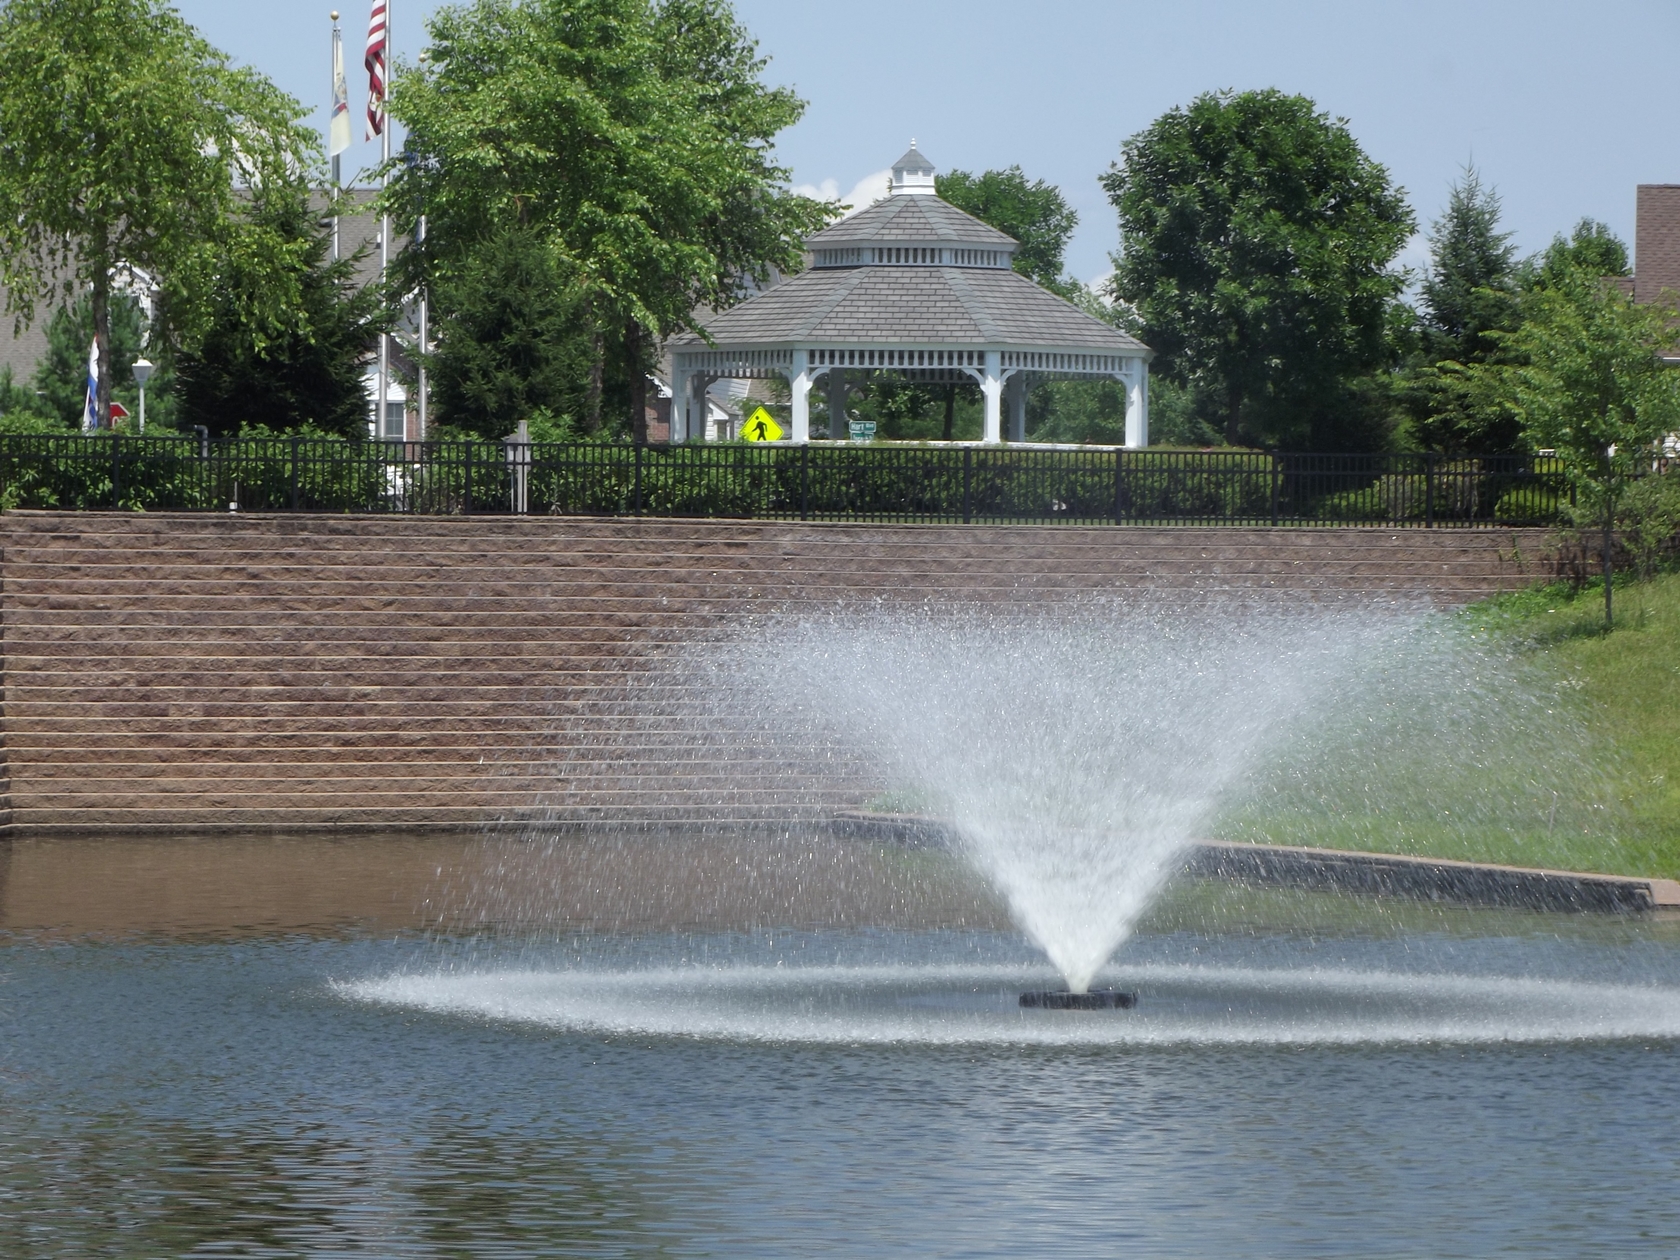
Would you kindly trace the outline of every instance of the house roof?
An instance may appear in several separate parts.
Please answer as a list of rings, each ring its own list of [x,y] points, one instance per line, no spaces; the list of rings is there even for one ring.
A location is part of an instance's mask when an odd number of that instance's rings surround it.
[[[1146,349],[1141,343],[1009,269],[920,266],[809,270],[706,321],[707,331],[718,346],[793,343],[859,344],[892,343],[1051,347],[1134,355]],[[705,344],[695,333],[673,338],[673,348],[695,348]],[[933,198],[899,199],[935,203]]]
[[[936,196],[895,195],[888,197],[808,238],[807,247],[811,249],[831,248],[835,246],[892,242],[967,244],[1013,252],[1019,244],[1015,239]]]

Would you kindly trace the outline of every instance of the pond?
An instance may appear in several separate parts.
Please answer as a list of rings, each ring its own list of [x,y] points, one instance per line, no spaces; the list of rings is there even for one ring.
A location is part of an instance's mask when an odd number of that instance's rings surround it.
[[[1172,888],[1099,979],[1139,993],[1135,1011],[1023,1011],[1017,992],[1054,984],[1053,969],[1010,928],[992,898],[942,855],[811,837],[584,836],[539,842],[477,838],[16,841],[0,850],[0,1251],[16,1256],[757,1256],[814,1255],[1485,1256],[1674,1255],[1680,1237],[1680,929],[1647,919],[1490,912],[1195,885]]]

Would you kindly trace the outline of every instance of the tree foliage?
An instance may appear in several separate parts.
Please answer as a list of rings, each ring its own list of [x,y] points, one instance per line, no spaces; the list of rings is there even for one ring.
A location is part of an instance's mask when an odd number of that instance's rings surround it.
[[[1499,230],[1500,199],[1471,166],[1450,189],[1447,206],[1429,231],[1431,261],[1422,283],[1417,362],[1406,374],[1405,391],[1412,417],[1412,438],[1426,449],[1458,453],[1496,453],[1512,451],[1521,441],[1520,426],[1504,405],[1483,406],[1470,392],[1456,368],[1500,359],[1499,335],[1513,330],[1520,322],[1520,293],[1512,234]]]
[[[120,263],[144,270],[162,287],[162,325],[173,332],[191,327],[199,312],[198,295],[228,249],[242,246],[222,230],[235,211],[235,185],[260,186],[297,179],[314,168],[318,149],[313,133],[300,126],[303,109],[252,70],[233,67],[161,0],[11,0],[0,13],[0,271],[15,316],[28,323],[42,302],[64,305],[86,291],[102,349],[108,350],[112,272]],[[100,415],[108,415],[113,356],[103,353],[99,381]],[[260,324],[284,319],[266,302],[246,313]],[[259,247],[246,260],[253,269],[270,265],[270,253]]]
[[[1194,392],[1199,411],[1233,443],[1369,448],[1382,441],[1387,422],[1381,405],[1363,405],[1352,384],[1394,362],[1391,320],[1405,274],[1391,265],[1415,226],[1411,211],[1385,169],[1364,154],[1343,121],[1329,118],[1307,98],[1270,91],[1209,93],[1167,113],[1129,140],[1102,182],[1119,216],[1123,244],[1115,259],[1114,293],[1141,313],[1143,339],[1159,353],[1153,369]]]
[[[988,170],[977,176],[959,169],[936,177],[935,184],[939,197],[1019,241],[1013,261],[1015,271],[1058,293],[1066,289],[1064,255],[1079,218],[1056,185],[1042,180],[1029,180],[1018,165],[1001,170]]]
[[[790,90],[764,86],[756,46],[721,0],[480,0],[438,10],[429,21],[430,69],[397,74],[391,111],[410,131],[405,153],[394,167],[388,202],[405,228],[427,214],[427,240],[405,252],[404,273],[411,287],[428,282],[440,296],[475,266],[474,255],[512,227],[544,240],[574,297],[566,299],[593,342],[587,428],[597,429],[610,342],[616,342],[628,369],[632,416],[641,430],[641,385],[656,339],[696,325],[696,309],[725,307],[742,298],[744,279],[767,280],[772,268],[797,270],[803,237],[826,221],[831,208],[785,191],[787,172],[772,162],[771,139],[800,116],[804,105]]]
[[[489,439],[499,439],[538,412],[575,419],[584,413],[592,341],[579,309],[584,299],[545,234],[516,226],[505,229],[472,252],[434,294],[438,305],[450,312],[433,358],[432,389],[440,423]]]
[[[177,402],[181,424],[203,426],[218,435],[256,426],[275,432],[303,427],[358,438],[366,436],[368,411],[361,366],[385,315],[379,290],[357,284],[353,259],[329,260],[330,241],[302,188],[287,184],[261,190],[226,231],[243,246],[228,250],[209,281],[202,324],[190,347],[180,354],[177,366]],[[253,307],[283,302],[269,317],[253,318]],[[275,328],[274,313],[284,314],[284,322]]]
[[[55,310],[46,332],[46,352],[37,365],[31,381],[38,408],[68,428],[81,429],[85,407],[88,358],[94,332],[91,300],[85,295],[72,305]],[[109,361],[112,383],[112,397],[133,414],[137,407],[137,391],[132,374],[133,363],[144,354],[160,361],[148,387],[148,426],[170,424],[172,372],[169,356],[148,344],[145,316],[138,301],[130,294],[113,293],[109,308]]]
[[[1629,253],[1626,246],[1608,226],[1590,218],[1582,218],[1568,237],[1558,233],[1546,248],[1524,262],[1519,270],[1518,281],[1524,289],[1535,290],[1553,287],[1560,283],[1568,284],[1575,275],[1582,274],[1598,277],[1626,277],[1631,274]]]
[[[1462,371],[1485,404],[1507,407],[1516,418],[1526,439],[1534,448],[1554,450],[1576,488],[1581,511],[1603,522],[1607,612],[1610,616],[1609,535],[1619,499],[1631,479],[1648,472],[1665,436],[1680,430],[1680,376],[1660,359],[1674,346],[1674,310],[1636,303],[1596,272],[1596,257],[1592,266],[1554,273],[1549,285],[1532,293],[1524,303],[1524,321],[1516,331],[1499,336],[1511,361],[1467,366]]]
[[[1509,232],[1498,231],[1501,203],[1496,190],[1483,184],[1475,167],[1468,167],[1450,190],[1447,207],[1429,232],[1431,262],[1421,286],[1426,351],[1432,360],[1474,361],[1493,347],[1486,337],[1488,330],[1504,330],[1513,322],[1515,302],[1514,279],[1516,251]]]

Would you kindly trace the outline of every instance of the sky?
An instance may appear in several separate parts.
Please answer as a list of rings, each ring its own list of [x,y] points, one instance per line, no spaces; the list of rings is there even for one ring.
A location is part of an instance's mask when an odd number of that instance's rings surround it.
[[[766,81],[794,87],[809,104],[803,120],[778,137],[777,155],[802,191],[848,199],[884,189],[887,168],[912,139],[941,170],[1021,166],[1029,177],[1056,183],[1081,217],[1066,260],[1074,275],[1089,282],[1105,275],[1119,239],[1114,214],[1097,182],[1127,139],[1166,111],[1208,90],[1273,87],[1311,97],[1326,113],[1345,118],[1367,155],[1389,168],[1426,230],[1467,162],[1503,197],[1504,224],[1523,253],[1538,249],[1586,215],[1601,220],[1633,245],[1635,185],[1680,181],[1680,15],[1677,0],[1599,0],[1594,4],[1504,0],[1283,2],[1207,0],[959,0],[735,0],[736,12],[769,59]],[[256,67],[316,111],[315,122],[324,129],[330,97],[330,7],[287,0],[176,0],[183,15],[238,62]],[[341,15],[358,142],[367,85],[361,62],[370,4],[359,0]],[[439,5],[428,0],[391,0],[396,52],[411,61],[424,45],[423,18]],[[346,173],[377,161],[377,144],[356,144],[346,156]],[[1421,267],[1428,251],[1420,232],[1399,261]]]

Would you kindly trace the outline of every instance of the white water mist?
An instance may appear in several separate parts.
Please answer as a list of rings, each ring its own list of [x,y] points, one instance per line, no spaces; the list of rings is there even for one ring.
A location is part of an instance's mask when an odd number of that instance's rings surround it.
[[[1222,795],[1314,709],[1355,684],[1362,662],[1415,629],[1417,619],[1389,613],[1284,612],[1262,609],[1139,611],[1105,605],[1061,606],[1038,615],[956,610],[850,612],[755,627],[755,639],[774,641],[775,653],[731,652],[734,692],[744,683],[788,743],[814,736],[867,751],[895,788],[909,793],[953,827],[964,853],[1001,893],[1020,928],[1045,952],[1073,991],[1084,991],[1176,867],[1186,846],[1203,836]]]

